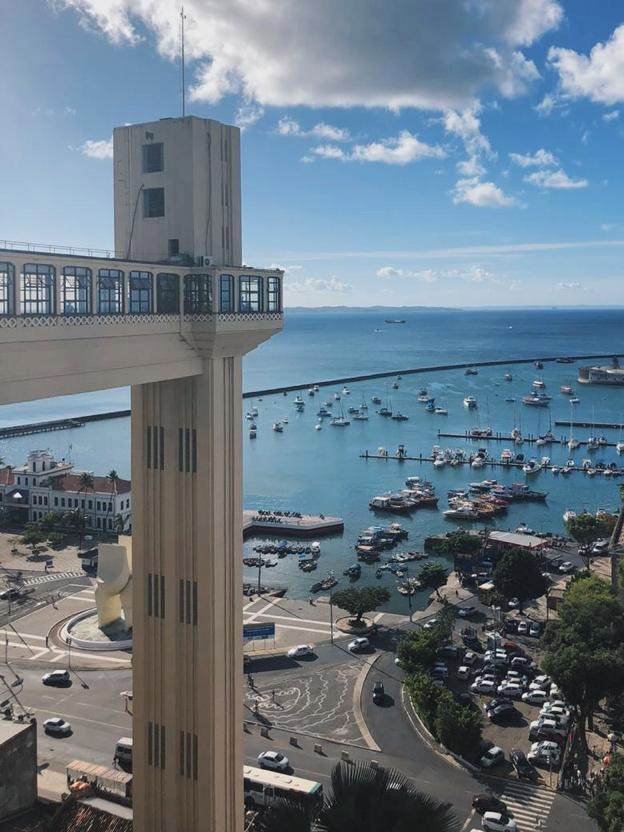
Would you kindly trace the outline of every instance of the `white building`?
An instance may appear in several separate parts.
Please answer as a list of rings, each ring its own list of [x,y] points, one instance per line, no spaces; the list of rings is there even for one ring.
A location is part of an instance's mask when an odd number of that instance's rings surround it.
[[[126,530],[131,525],[131,481],[119,479],[114,485],[108,477],[90,474],[93,480],[93,488],[84,489],[81,484],[81,475],[86,472],[76,470],[72,464],[63,460],[59,462],[46,450],[33,450],[29,454],[25,465],[17,467],[6,466],[0,469],[0,505],[6,509],[24,511],[24,521],[39,521],[48,513],[62,513],[77,510],[86,518],[86,525],[92,529],[114,530],[117,516],[123,517]]]

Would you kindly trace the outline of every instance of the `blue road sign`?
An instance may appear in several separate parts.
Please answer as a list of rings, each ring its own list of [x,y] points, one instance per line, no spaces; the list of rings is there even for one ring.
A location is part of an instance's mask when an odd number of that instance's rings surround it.
[[[262,639],[275,638],[275,623],[271,622],[269,623],[260,623],[244,624],[243,629],[243,638],[245,641],[250,640],[257,640]]]

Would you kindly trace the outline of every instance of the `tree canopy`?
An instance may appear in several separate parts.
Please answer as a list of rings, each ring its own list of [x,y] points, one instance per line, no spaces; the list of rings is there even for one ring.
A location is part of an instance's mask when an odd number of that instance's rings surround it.
[[[617,515],[607,514],[601,514],[598,516],[588,512],[584,512],[569,518],[566,522],[566,526],[569,533],[573,539],[582,545],[589,545],[601,538],[610,538],[612,533],[617,519]]]
[[[610,755],[611,759],[609,764],[605,769],[603,777],[588,805],[588,814],[596,820],[601,830],[605,832],[620,832],[624,827],[624,756],[618,752]]]
[[[332,598],[333,603],[339,607],[345,610],[359,622],[365,613],[373,611],[391,598],[390,593],[386,588],[371,586],[373,587],[349,588],[333,593]]]
[[[259,817],[258,828],[263,832],[310,832],[313,828],[319,832],[345,832],[356,828],[360,832],[412,832],[419,829],[429,832],[457,832],[459,824],[449,804],[439,802],[414,787],[413,783],[396,769],[375,768],[363,763],[350,764],[340,763],[332,770],[330,789],[325,793],[322,806],[313,827],[313,820],[302,805],[297,815],[295,802],[278,802],[276,806]]]
[[[420,571],[418,575],[418,580],[423,587],[434,589],[439,598],[439,588],[445,585],[448,577],[448,573],[445,567],[439,563],[431,563],[425,565]]]
[[[544,594],[548,586],[548,580],[544,577],[539,560],[532,553],[518,550],[512,550],[503,555],[493,572],[493,580],[496,590],[507,599],[517,597],[520,603],[520,610],[525,600],[537,598]]]
[[[624,606],[612,593],[608,584],[597,577],[589,577],[574,581],[565,594],[559,610],[559,620],[549,623],[541,643],[547,649],[543,662],[544,670],[551,675],[561,690],[566,700],[578,709],[581,735],[585,742],[585,726],[588,720],[591,726],[593,711],[604,696],[620,694],[624,689]]]

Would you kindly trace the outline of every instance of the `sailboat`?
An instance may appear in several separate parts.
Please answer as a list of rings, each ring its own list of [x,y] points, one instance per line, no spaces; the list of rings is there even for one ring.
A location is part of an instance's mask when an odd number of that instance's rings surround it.
[[[623,427],[622,420],[621,416],[620,429],[619,438],[616,446],[616,450],[618,454],[624,453],[624,442],[622,438],[622,431]]]
[[[340,416],[333,417],[330,421],[330,426],[337,426],[342,427],[350,425],[350,421],[346,418],[343,406],[341,405],[341,411]]]
[[[579,447],[579,441],[573,438],[573,404],[571,401],[570,406],[570,438],[567,444],[568,450],[573,450]]]

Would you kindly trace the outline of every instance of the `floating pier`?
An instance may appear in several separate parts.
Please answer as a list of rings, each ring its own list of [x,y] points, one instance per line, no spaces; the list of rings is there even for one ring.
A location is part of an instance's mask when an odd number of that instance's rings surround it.
[[[583,421],[555,420],[554,424],[557,426],[568,427],[572,424],[572,427],[577,427],[590,428],[594,430],[601,429],[609,429],[624,430],[624,424],[620,423],[596,422]]]
[[[344,523],[342,518],[325,516],[303,515],[299,517],[272,514],[260,515],[257,510],[243,510],[243,539],[256,534],[268,534],[278,537],[315,537],[341,533],[344,529]]]
[[[370,453],[366,451],[358,456],[364,459],[377,459],[387,461],[391,460],[401,462],[408,461],[433,463],[436,457],[423,455],[414,456],[406,455]],[[521,469],[527,461],[519,462],[513,461],[507,462],[491,459],[485,459],[483,465],[473,470],[479,470],[486,467],[498,467],[510,469]],[[593,469],[598,473],[602,473],[606,470],[613,471],[616,475],[620,476],[624,475],[624,468]],[[547,466],[538,465],[536,471],[550,471],[554,466],[550,464]],[[580,466],[575,466],[569,469],[569,472],[578,472],[585,473],[585,469]],[[471,466],[471,461],[468,459],[458,461],[457,466]],[[562,465],[555,466],[561,471]],[[450,463],[446,463],[451,467]]]
[[[131,410],[122,410],[95,414],[91,414],[83,416],[25,424],[0,427],[0,438],[9,438],[83,427],[86,423],[106,420],[115,418],[130,417]]]
[[[437,438],[451,438],[477,442],[481,441],[488,442],[486,441],[506,442],[510,444],[514,444],[514,439],[509,435],[499,433],[494,433],[490,436],[472,436],[469,431],[462,433],[449,433],[438,431]],[[563,436],[544,446],[545,449],[550,445],[566,444],[568,440],[568,436]],[[527,436],[523,436],[523,442],[531,443],[535,443],[539,437],[531,435]],[[601,443],[600,447],[616,447],[616,442]],[[587,440],[582,440],[578,440],[580,446],[587,445]],[[570,425],[566,421],[565,425]]]

